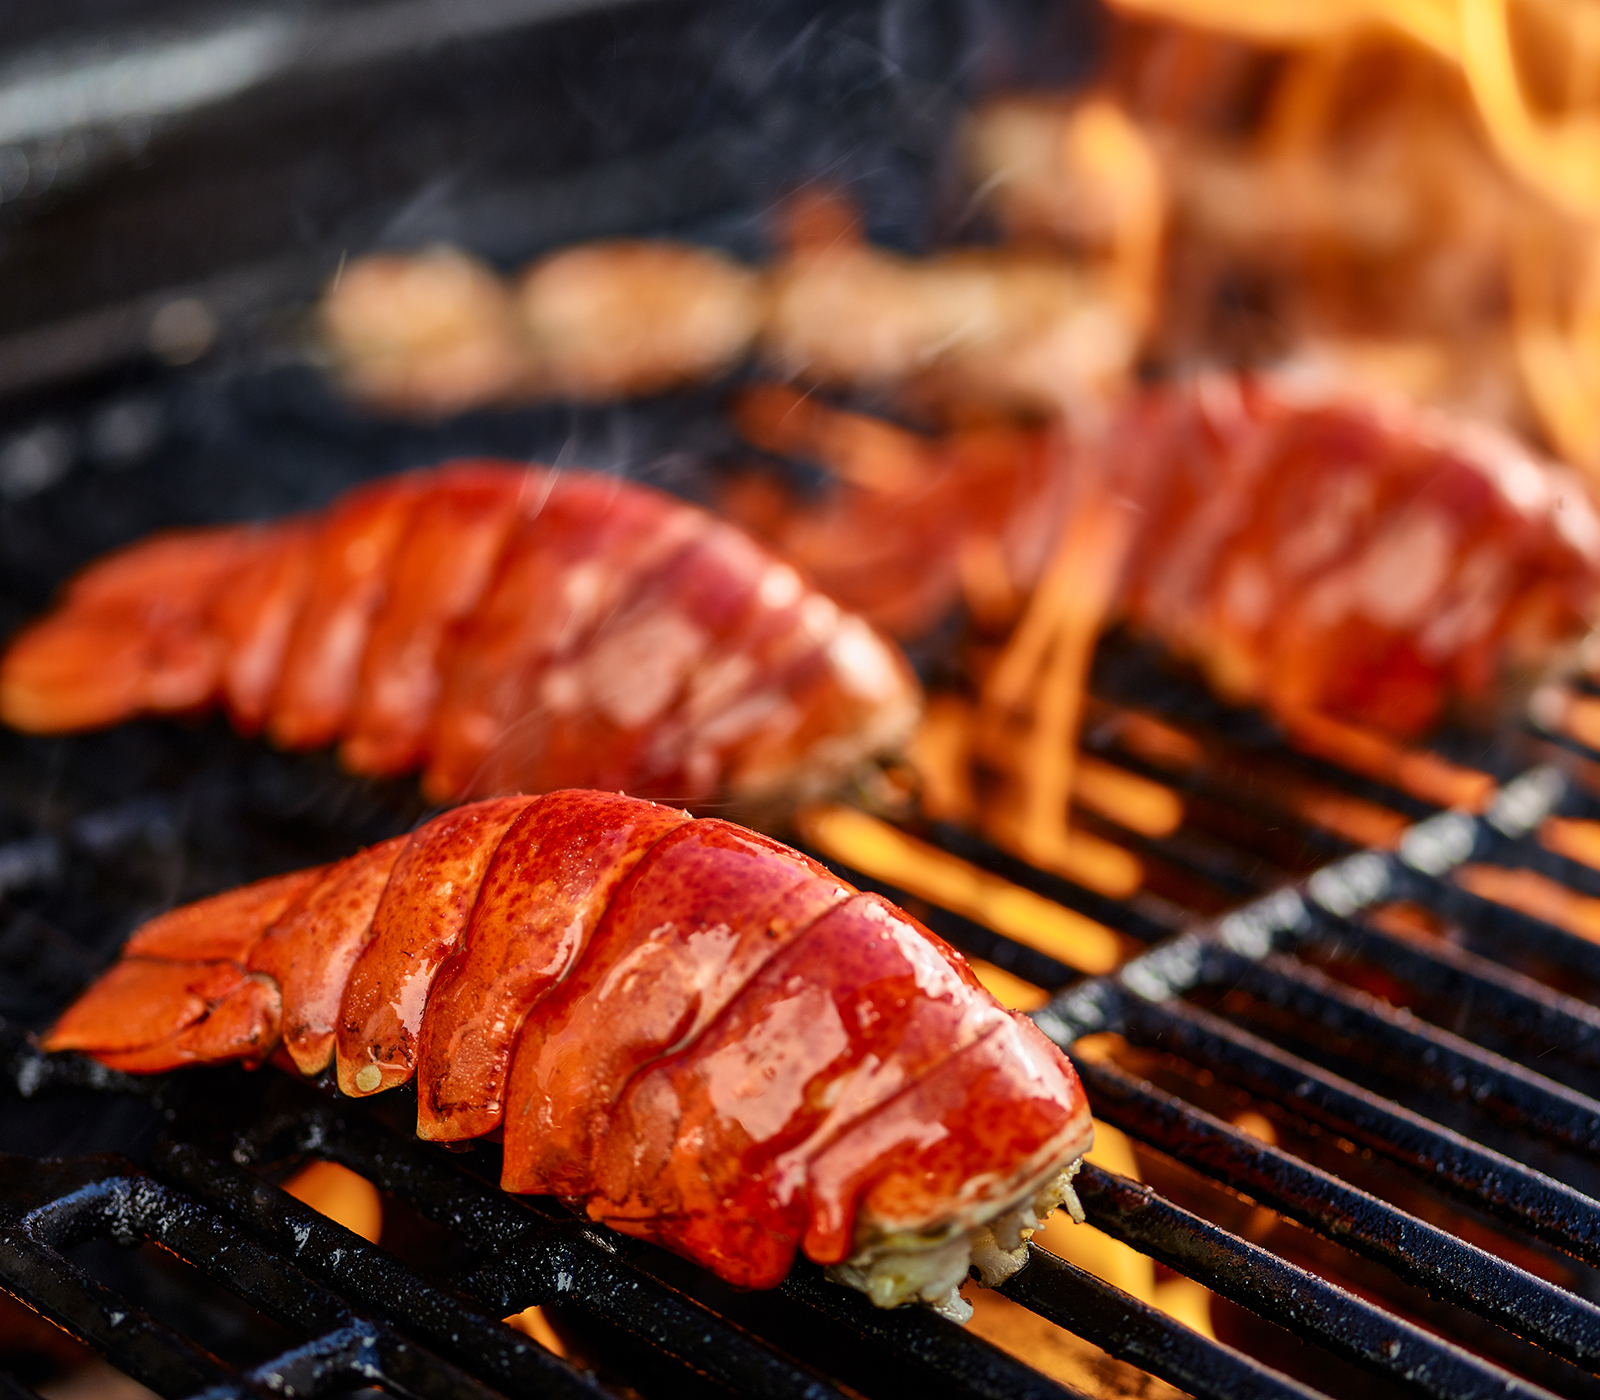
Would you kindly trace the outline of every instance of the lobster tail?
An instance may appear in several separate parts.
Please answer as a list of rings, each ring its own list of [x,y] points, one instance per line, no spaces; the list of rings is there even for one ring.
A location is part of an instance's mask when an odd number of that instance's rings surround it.
[[[63,732],[106,725],[137,714],[196,710],[222,702],[241,731],[262,730],[287,749],[339,743],[341,758],[354,771],[387,776],[422,767],[426,791],[436,800],[583,784],[702,801],[722,793],[756,800],[837,776],[910,732],[918,696],[909,669],[890,645],[732,527],[663,494],[606,477],[484,462],[464,462],[360,487],[322,513],[266,527],[174,531],[96,563],[67,588],[56,611],[21,633],[0,662],[0,719],[31,732]]]
[[[255,1065],[281,1045],[300,1073],[317,1074],[336,1057],[340,1088],[360,1096],[418,1077],[418,1134],[447,1141],[504,1129],[504,1189],[584,1200],[591,1217],[674,1248],[743,1286],[775,1285],[800,1247],[889,1303],[917,1293],[947,1301],[995,1220],[1030,1221],[1068,1193],[1064,1173],[1088,1145],[1089,1114],[1070,1064],[1030,1023],[1002,1010],[950,948],[881,897],[859,893],[802,854],[744,829],[617,794],[567,791],[473,803],[332,866],[254,885],[154,919],[49,1033],[45,1048],[85,1050],[115,1068],[146,1072],[237,1058]]]
[[[168,532],[110,555],[73,581],[66,589],[57,613],[43,624],[28,628],[13,642],[0,666],[0,716],[13,727],[33,732],[61,732],[104,726],[143,712],[175,712],[206,706],[215,696],[225,663],[222,644],[209,625],[208,606],[224,579],[251,562],[268,532],[231,528]]]
[[[121,958],[66,1011],[45,1039],[45,1049],[87,1051],[112,1067],[133,1072],[153,1072],[191,1063],[214,1063],[237,1059],[259,1064],[277,1045],[281,1029],[282,997],[276,980],[252,974],[245,963],[268,929],[321,884],[335,867],[303,871],[262,881],[164,914],[142,925],[124,947]]]

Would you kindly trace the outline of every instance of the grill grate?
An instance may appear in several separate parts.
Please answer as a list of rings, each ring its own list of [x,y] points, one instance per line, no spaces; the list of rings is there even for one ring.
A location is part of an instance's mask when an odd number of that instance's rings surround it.
[[[1164,1394],[1150,1376],[1199,1396],[1600,1394],[1600,943],[1491,899],[1456,878],[1468,864],[1529,871],[1580,897],[1600,898],[1600,872],[1536,840],[1543,817],[1600,818],[1591,755],[1557,734],[1497,744],[1446,735],[1444,755],[1505,782],[1481,819],[1284,750],[1262,718],[1226,709],[1125,638],[1098,657],[1087,746],[1097,758],[1177,791],[1187,820],[1169,836],[1140,835],[1087,812],[1079,826],[1138,856],[1145,885],[1121,899],[1027,865],[958,826],[907,823],[911,835],[1109,928],[1135,955],[1112,976],[1087,979],[1040,947],[848,869],[840,873],[901,900],[961,949],[1051,995],[1039,1022],[1074,1053],[1099,1118],[1140,1145],[1144,1184],[1092,1165],[1081,1177],[1084,1204],[1100,1230],[1215,1291],[1218,1302],[1262,1321],[1213,1341],[1092,1273],[1038,1250],[1004,1296],[1129,1364],[1103,1381],[1105,1393]],[[614,408],[542,407],[426,425],[379,424],[349,409],[296,359],[291,297],[310,293],[348,248],[460,238],[503,267],[577,236],[665,230],[758,256],[771,198],[819,174],[851,185],[876,239],[911,250],[968,229],[945,162],[957,109],[974,83],[1058,84],[1093,61],[1089,8],[1027,0],[786,0],[761,6],[677,1],[509,27],[494,43],[432,45],[339,83],[264,87],[215,115],[157,133],[143,164],[13,212],[3,263],[30,292],[0,328],[0,391],[91,371],[0,403],[0,447],[55,445],[51,479],[0,478],[0,627],[36,611],[57,581],[88,556],[161,525],[281,513],[315,504],[363,477],[461,453],[587,460],[703,496],[705,466],[736,453],[714,390]],[[146,1082],[30,1052],[24,1032],[42,1026],[148,911],[405,830],[423,814],[413,789],[346,779],[325,756],[277,756],[211,725],[135,725],[59,743],[0,737],[0,1285],[165,1396],[329,1397],[374,1386],[416,1400],[529,1395],[1050,1397],[1072,1391],[977,1335],[915,1308],[884,1314],[803,1263],[775,1294],[738,1294],[672,1256],[576,1221],[555,1203],[503,1196],[492,1146],[451,1155],[410,1138],[403,1095],[357,1106],[278,1074],[221,1071]],[[275,1185],[308,1157],[340,1162],[381,1188],[394,1234],[371,1246]],[[206,297],[221,323],[220,354],[183,372],[137,360],[150,309],[176,295]],[[534,1304],[551,1306],[598,1380],[499,1321]],[[1188,758],[1141,746],[1123,723],[1136,712],[1180,731]],[[1412,937],[1378,910],[1421,909],[1448,937]],[[1266,1111],[1281,1146],[1238,1127],[1240,1104]],[[37,1391],[0,1365],[0,1400],[37,1400]],[[95,257],[108,226],[124,231],[118,258]],[[244,1304],[220,1322],[208,1306],[229,1293]],[[216,182],[220,148],[239,179]]]
[[[1141,1184],[1090,1164],[1079,1191],[1092,1225],[1231,1301],[1410,1393],[1441,1397],[1592,1392],[1584,1373],[1600,1374],[1600,1305],[1152,1083],[1094,1049],[1106,1032],[1204,1073],[1409,1173],[1421,1184],[1587,1264],[1600,1264],[1600,1202],[1587,1190],[1495,1149],[1490,1127],[1593,1161],[1600,1146],[1600,1102],[1483,1044],[1333,978],[1317,960],[1360,959],[1436,1005],[1469,1004],[1503,1045],[1581,1073],[1594,1066],[1600,1011],[1486,955],[1496,928],[1517,930],[1514,946],[1582,977],[1592,944],[1459,889],[1449,877],[1468,861],[1528,859],[1541,821],[1590,800],[1557,766],[1543,765],[1506,784],[1483,816],[1438,812],[1405,829],[1392,850],[1360,850],[1209,921],[1147,894],[1119,902],[1017,861],[956,827],[923,832],[946,850],[1062,902],[1149,946],[1111,975],[1087,979],[1026,944],[850,870],[842,873],[909,902],[957,946],[1056,994],[1036,1019],[1076,1056],[1098,1117],[1152,1150],[1492,1325],[1467,1348]],[[162,1132],[141,1163],[99,1154],[47,1165],[11,1155],[0,1164],[0,1279],[6,1289],[105,1353],[116,1366],[165,1395],[327,1394],[373,1384],[412,1397],[607,1393],[596,1380],[496,1320],[530,1305],[559,1304],[605,1345],[606,1370],[651,1394],[714,1393],[789,1396],[902,1393],[910,1375],[933,1395],[1003,1396],[1071,1393],[1017,1358],[919,1309],[883,1314],[804,1264],[775,1296],[737,1295],[660,1252],[574,1220],[554,1203],[506,1198],[495,1189],[495,1148],[450,1157],[404,1136],[404,1111],[352,1105],[276,1074],[213,1073],[139,1082],[75,1060],[39,1058],[12,1033],[11,1083],[35,1104],[74,1094],[154,1096]],[[1194,1396],[1320,1394],[1237,1347],[1206,1338],[1085,1270],[1034,1247],[1031,1265],[1001,1290],[1011,1300]],[[87,1237],[154,1241],[303,1339],[262,1363],[230,1367],[83,1270],[67,1252]],[[341,1162],[449,1233],[469,1261],[441,1280],[360,1239],[269,1184],[275,1173],[308,1155]],[[1464,946],[1405,938],[1363,918],[1364,910],[1402,899],[1463,910]],[[1380,1071],[1397,1096],[1426,1093],[1479,1117],[1479,1131],[1457,1130],[1347,1076]],[[31,919],[35,979],[58,995],[83,972]],[[1269,1038],[1286,1023],[1322,1065]],[[1248,849],[1227,851],[1235,869],[1247,868]]]
[[[0,1158],[0,1187],[9,1208],[0,1237],[0,1276],[9,1290],[104,1351],[118,1367],[166,1395],[322,1394],[354,1385],[379,1384],[408,1395],[604,1394],[593,1381],[496,1320],[530,1305],[562,1302],[608,1325],[608,1345],[628,1348],[653,1375],[650,1393],[721,1393],[811,1398],[841,1395],[834,1385],[651,1271],[651,1250],[576,1221],[552,1203],[507,1198],[487,1182],[299,1084],[163,1089],[172,1121],[145,1172],[112,1155],[80,1158],[41,1169],[27,1158]],[[124,1298],[97,1284],[63,1256],[62,1248],[90,1234],[154,1240],[285,1324],[310,1334],[303,1344],[244,1373],[232,1374]],[[813,1336],[823,1321],[905,1365],[929,1368],[948,1394],[1047,1396],[1064,1392],[1021,1363],[916,1309],[885,1315],[803,1265],[784,1288],[789,1330]],[[245,1169],[307,1152],[347,1165],[458,1235],[474,1260],[452,1287],[433,1283]],[[77,1064],[27,1060],[37,1068],[34,1088],[79,1077]]]

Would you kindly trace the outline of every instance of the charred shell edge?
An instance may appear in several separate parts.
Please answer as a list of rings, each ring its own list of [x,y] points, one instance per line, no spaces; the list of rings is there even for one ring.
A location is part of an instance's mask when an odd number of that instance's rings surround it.
[[[829,1279],[866,1293],[875,1305],[886,1308],[918,1300],[952,1321],[964,1324],[973,1314],[973,1305],[959,1295],[959,1287],[975,1266],[982,1287],[998,1287],[1027,1263],[1027,1241],[1052,1211],[1063,1204],[1074,1222],[1084,1223],[1084,1213],[1072,1185],[1088,1145],[1084,1144],[1065,1167],[1052,1166],[1042,1185],[1037,1180],[1020,1193],[993,1205],[979,1222],[962,1229],[959,1222],[939,1232],[885,1233],[867,1242],[852,1258],[827,1270]]]

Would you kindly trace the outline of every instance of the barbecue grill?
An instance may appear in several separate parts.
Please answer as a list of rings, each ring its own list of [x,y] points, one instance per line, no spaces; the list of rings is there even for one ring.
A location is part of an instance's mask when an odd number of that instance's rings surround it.
[[[0,273],[15,293],[0,312],[0,590],[9,627],[87,556],[161,525],[239,518],[316,505],[359,478],[471,451],[585,462],[700,495],[738,448],[720,425],[716,392],[674,395],[622,408],[519,410],[425,426],[384,423],[345,407],[306,361],[302,307],[347,251],[449,238],[507,266],[577,236],[666,230],[753,255],[771,199],[818,175],[850,183],[878,240],[910,249],[957,234],[982,237],[945,166],[952,119],[966,96],[1001,84],[1064,83],[1093,67],[1095,23],[1088,9],[1015,0],[836,0],[828,5],[643,3],[595,13],[535,0],[253,10],[248,27],[168,7],[123,17],[151,80],[42,130],[0,132]],[[1004,932],[819,847],[847,878],[895,897],[956,946],[1039,993],[1038,1023],[1075,1056],[1097,1117],[1136,1143],[1142,1182],[1090,1164],[1077,1181],[1092,1226],[1210,1291],[1215,1341],[1085,1269],[1041,1251],[1001,1291],[1044,1334],[1057,1325],[1112,1357],[1085,1381],[1104,1395],[1600,1395],[1600,942],[1511,906],[1472,872],[1522,872],[1574,902],[1600,897],[1600,872],[1547,839],[1551,822],[1600,823],[1595,755],[1527,726],[1440,739],[1440,761],[1489,774],[1497,787],[1481,813],[1450,810],[1286,749],[1262,718],[1224,708],[1132,639],[1112,637],[1097,660],[1088,748],[1102,761],[1177,792],[1185,821],[1166,835],[1133,832],[1086,811],[1074,819],[1141,862],[1141,889],[1120,897],[1029,866],[960,828],[898,814],[909,836],[1110,930],[1125,955],[1113,974],[1083,977],[1023,925]],[[69,1057],[41,1058],[27,1042],[153,910],[406,830],[425,813],[412,785],[350,779],[325,755],[279,755],[210,723],[139,723],[72,739],[0,738],[0,1290],[163,1396],[331,1396],[373,1387],[417,1400],[529,1395],[1046,1396],[1073,1393],[1029,1360],[917,1307],[882,1313],[803,1262],[774,1294],[741,1294],[665,1252],[578,1221],[556,1202],[501,1195],[493,1145],[452,1154],[414,1141],[403,1092],[357,1104],[268,1070],[131,1079]],[[385,1193],[385,1234],[374,1246],[281,1190],[290,1170],[317,1158],[345,1165]],[[0,87],[91,66],[66,9],[27,34]],[[0,1398],[48,1391],[44,1343],[5,1337],[29,1312],[0,1312]],[[183,55],[231,38],[242,60],[228,88],[175,98]],[[549,1309],[574,1362],[500,1321],[534,1304]]]

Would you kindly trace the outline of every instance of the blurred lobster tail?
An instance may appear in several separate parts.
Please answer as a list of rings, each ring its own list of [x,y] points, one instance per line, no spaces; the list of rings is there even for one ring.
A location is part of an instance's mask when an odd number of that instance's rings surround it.
[[[114,723],[137,714],[193,711],[222,703],[238,728],[296,750],[339,742],[341,758],[354,771],[385,776],[423,768],[425,790],[436,799],[583,784],[702,802],[717,796],[759,801],[834,782],[868,757],[905,739],[919,707],[915,679],[891,644],[807,585],[795,571],[727,524],[658,492],[604,476],[464,461],[363,486],[319,514],[261,526],[176,531],[127,548],[93,565],[67,586],[55,611],[17,636],[0,665],[0,718],[28,732],[66,732]]]
[[[1133,625],[1200,666],[1219,693],[1234,701],[1260,704],[1290,724],[1311,715],[1412,739],[1452,712],[1470,711],[1505,693],[1506,679],[1547,669],[1600,617],[1600,518],[1579,479],[1499,430],[1386,396],[1293,377],[1213,374],[1148,390],[1121,428],[1147,513],[1129,572],[1122,608]]]

